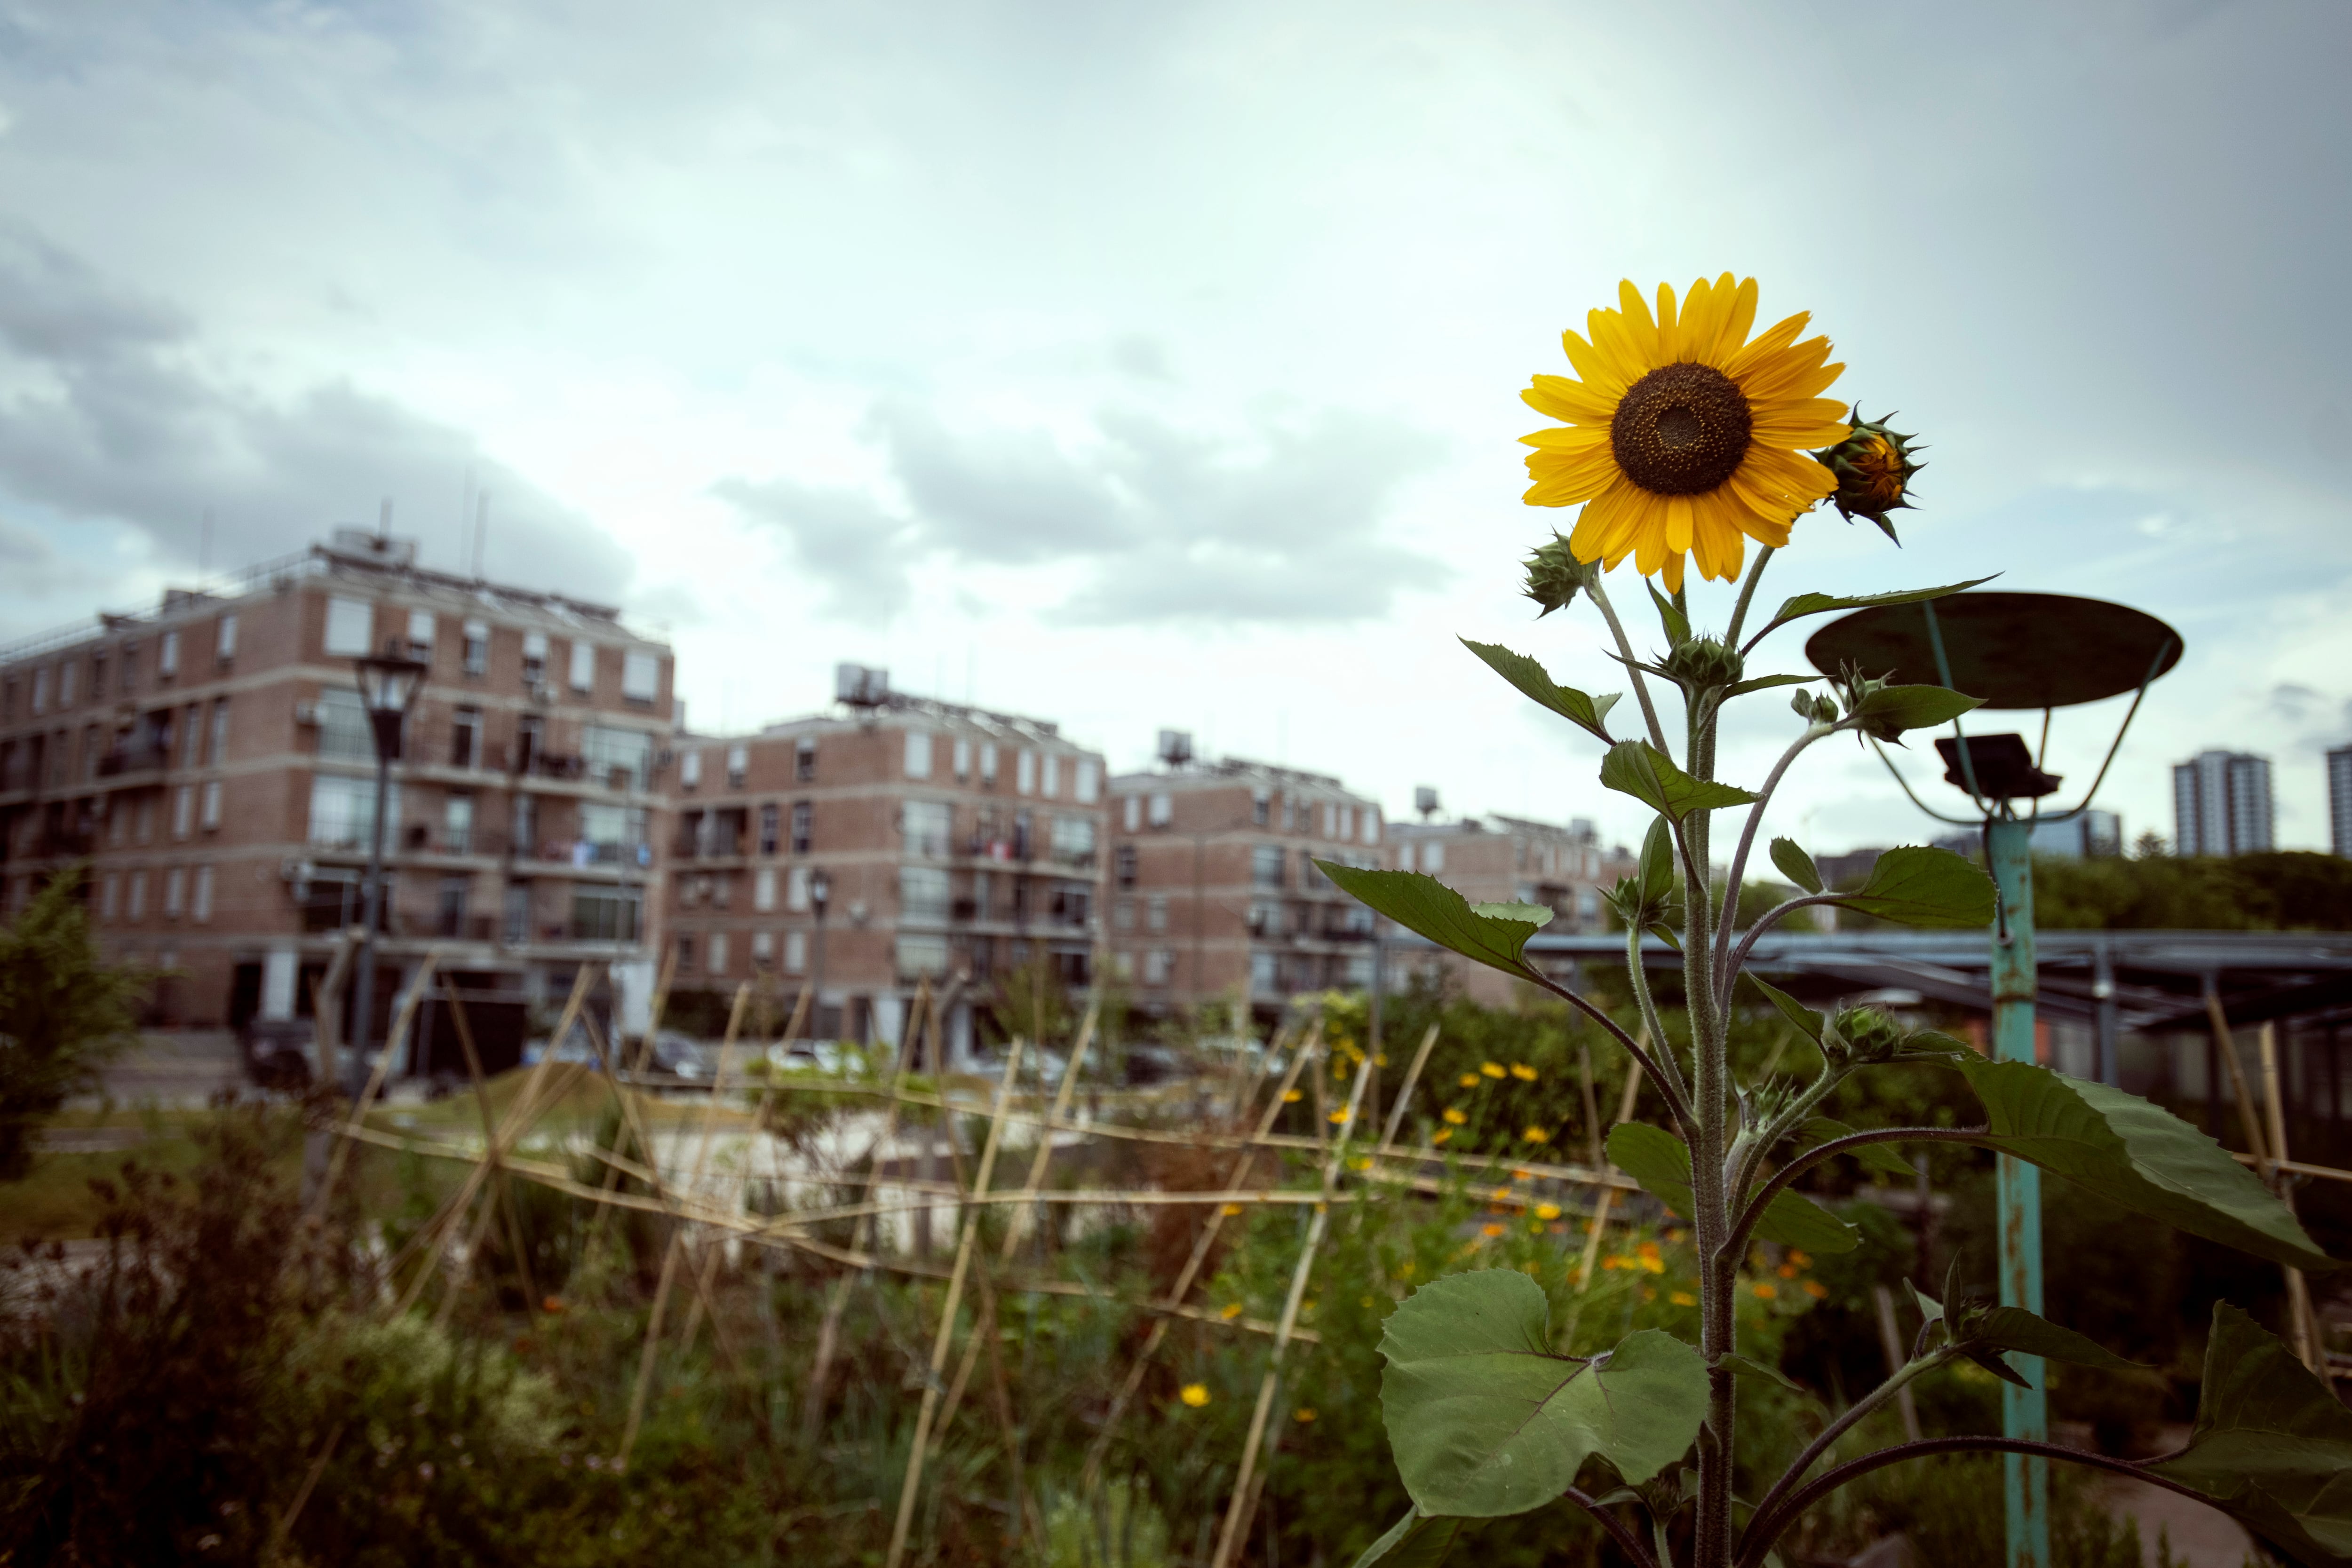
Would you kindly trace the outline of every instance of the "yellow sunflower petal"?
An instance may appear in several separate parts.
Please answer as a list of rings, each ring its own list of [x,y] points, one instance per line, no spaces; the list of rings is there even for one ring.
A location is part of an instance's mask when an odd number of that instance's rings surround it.
[[[1831,349],[1825,338],[1817,337],[1796,345],[1748,370],[1738,381],[1743,392],[1753,403],[1813,397],[1833,382],[1844,366],[1823,364]]]
[[[1673,362],[1679,358],[1680,335],[1677,322],[1676,294],[1670,285],[1663,281],[1657,287],[1656,319],[1659,336],[1659,358],[1661,362]]]
[[[1645,313],[1643,327],[1649,331],[1650,342],[1645,348],[1640,331],[1619,311],[1593,311],[1588,319],[1593,344],[1627,388],[1656,366],[1654,329],[1648,329]]]
[[[1692,546],[1694,525],[1694,511],[1691,497],[1685,496],[1674,496],[1666,499],[1664,533],[1667,548],[1677,552],[1687,551]]]
[[[1562,336],[1564,350],[1572,367],[1593,395],[1607,400],[1612,405],[1630,383],[1619,377],[1593,344],[1571,330],[1564,330]]]
[[[1736,280],[1727,271],[1716,283],[1720,303],[1721,317],[1714,340],[1700,361],[1724,370],[1744,347],[1754,320],[1759,291],[1754,278]]]
[[[1665,591],[1669,594],[1680,592],[1683,587],[1685,558],[1679,553],[1667,556],[1661,570],[1661,579]]]
[[[1732,355],[1720,368],[1745,390],[1749,375],[1788,350],[1810,320],[1810,312],[1800,312],[1783,319]]]
[[[1620,286],[1620,313],[1631,338],[1645,365],[1654,367],[1661,362],[1656,322],[1641,293],[1629,279],[1622,279]]]
[[[1576,425],[1550,426],[1518,438],[1522,444],[1550,451],[1580,452],[1609,445],[1611,433],[1604,427]]]
[[[1614,412],[1618,398],[1596,393],[1584,384],[1557,375],[1537,375],[1520,394],[1523,402],[1540,413],[1572,424],[1606,426]]]

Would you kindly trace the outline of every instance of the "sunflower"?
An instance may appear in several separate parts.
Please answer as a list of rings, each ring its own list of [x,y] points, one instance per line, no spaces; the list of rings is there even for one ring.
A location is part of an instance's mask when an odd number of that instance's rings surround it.
[[[1569,543],[1576,559],[1613,569],[1630,553],[1643,576],[1662,574],[1668,590],[1681,590],[1686,552],[1707,579],[1735,579],[1742,568],[1745,537],[1775,548],[1786,546],[1792,519],[1839,488],[1838,477],[1802,449],[1833,445],[1850,434],[1843,403],[1819,396],[1842,373],[1823,336],[1798,341],[1810,313],[1791,315],[1750,342],[1758,286],[1727,274],[1693,283],[1678,313],[1673,287],[1660,284],[1655,316],[1630,281],[1621,284],[1620,309],[1589,312],[1588,338],[1564,331],[1566,354],[1580,380],[1538,374],[1521,398],[1538,412],[1567,423],[1528,435],[1529,505],[1584,507]]]

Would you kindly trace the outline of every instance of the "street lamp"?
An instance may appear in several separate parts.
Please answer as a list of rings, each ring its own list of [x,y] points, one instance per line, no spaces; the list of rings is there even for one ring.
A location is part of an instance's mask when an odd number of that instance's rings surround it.
[[[2036,822],[2072,820],[2088,809],[2150,684],[2179,662],[2179,634],[2161,621],[2123,605],[2071,596],[2011,592],[1964,592],[1937,600],[1866,609],[1832,622],[1808,641],[1806,654],[1827,675],[1851,671],[1907,684],[1935,684],[1983,699],[1981,710],[2042,710],[2040,745],[2031,748],[2020,733],[1966,736],[1956,719],[1952,737],[1935,741],[1948,782],[1969,794],[1975,818],[1950,817],[1923,803],[1881,747],[1878,754],[1915,805],[1944,823],[1981,827],[1988,867],[2000,893],[1990,967],[1995,1060],[2035,1061],[2038,969],[2034,948],[2032,839]],[[2004,1153],[1997,1161],[2000,1301],[2037,1313],[2042,1310],[2040,1169]],[[2136,694],[2095,778],[2074,807],[2044,813],[2040,802],[2059,791],[2063,779],[2044,770],[2052,710],[2126,694]],[[2011,1453],[2003,1456],[2008,1568],[2048,1568],[2047,1459]],[[2015,1364],[2030,1386],[2002,1385],[2003,1436],[2045,1442],[2048,1435],[2042,1359],[2020,1354]],[[2109,1084],[2116,1082],[2111,979],[2102,953],[2098,1075]]]
[[[815,943],[808,1025],[811,1040],[817,1038],[821,1026],[822,992],[825,961],[825,919],[830,898],[831,880],[828,873],[821,866],[811,873],[809,886],[810,897],[815,918]]]
[[[378,765],[373,803],[371,848],[363,895],[363,945],[359,957],[352,1051],[347,1067],[348,1089],[355,1103],[364,1092],[368,1076],[366,1055],[371,1029],[379,929],[382,922],[384,845],[391,764],[402,758],[405,719],[427,672],[427,665],[399,652],[399,640],[388,640],[384,653],[354,660],[362,702],[369,718]]]

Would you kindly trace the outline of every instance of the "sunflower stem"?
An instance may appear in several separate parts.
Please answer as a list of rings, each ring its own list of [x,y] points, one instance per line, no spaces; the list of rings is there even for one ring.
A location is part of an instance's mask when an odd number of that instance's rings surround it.
[[[1738,646],[1741,632],[1758,584],[1775,551],[1774,546],[1760,546],[1757,559],[1743,582],[1725,638],[1726,645],[1735,648]]]

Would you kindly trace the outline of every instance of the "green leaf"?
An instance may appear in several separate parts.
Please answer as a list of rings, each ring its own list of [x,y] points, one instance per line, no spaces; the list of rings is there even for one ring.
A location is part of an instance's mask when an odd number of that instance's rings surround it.
[[[1690,627],[1687,616],[1674,601],[1661,593],[1654,583],[1645,579],[1644,582],[1657,610],[1662,624],[1673,646],[1678,647],[1691,640]]]
[[[1751,647],[1772,631],[1794,620],[1816,614],[1882,605],[1916,602],[1948,596],[1993,580],[1990,577],[1936,588],[1858,596],[1838,596],[1817,593],[1800,594],[1785,601],[1767,625],[1750,638],[1747,645]]]
[[[2273,1336],[2232,1304],[2215,1303],[2196,1419],[2187,1448],[2148,1468],[2205,1496],[2301,1563],[2336,1564],[2352,1562],[2352,1413]]]
[[[1886,1143],[1861,1145],[1843,1152],[1851,1155],[1865,1169],[1910,1180],[1916,1180],[1917,1171]],[[1800,1131],[1801,1145],[1808,1149],[1837,1138],[1852,1135],[1857,1129],[1833,1118],[1817,1116],[1808,1120]]]
[[[1885,686],[1868,692],[1852,710],[1852,716],[1862,721],[1862,727],[1883,739],[1892,738],[1902,731],[1939,727],[1983,705],[1983,700],[1939,685],[1908,685]]]
[[[1384,1417],[1401,1477],[1420,1511],[1434,1515],[1491,1517],[1518,1513],[1549,1502],[1572,1483],[1584,1460],[1598,1453],[1629,1482],[1642,1482],[1686,1452],[1696,1436],[1709,1397],[1706,1365],[1695,1349],[1658,1330],[1638,1331],[1591,1361],[1549,1352],[1548,1300],[1541,1287],[1514,1269],[1450,1275],[1419,1290],[1389,1316],[1380,1348],[1388,1364],[1381,1381]]]
[[[1597,698],[1578,690],[1556,685],[1539,662],[1500,646],[1461,639],[1466,647],[1529,698],[1581,727],[1605,743],[1614,743],[1605,728],[1605,716],[1622,694],[1610,694]]]
[[[1645,837],[1639,862],[1642,894],[1645,909],[1654,910],[1664,904],[1672,895],[1675,882],[1676,858],[1670,822],[1664,816],[1654,819]]]
[[[1943,1303],[1919,1291],[1907,1278],[1904,1282],[1916,1306],[1921,1312],[1926,1324],[1931,1325],[1946,1318],[1946,1310]],[[1948,1296],[1952,1292],[1948,1289]]]
[[[1811,1391],[1776,1368],[1745,1356],[1733,1354],[1727,1354],[1718,1358],[1717,1364],[1738,1375],[1774,1383],[1786,1389],[1811,1397]]]
[[[2143,1370],[2142,1364],[2121,1358],[2080,1333],[2063,1327],[2024,1309],[2011,1306],[1993,1306],[1968,1315],[1957,1333],[1961,1342],[2000,1351],[2010,1351],[2104,1370]]]
[[[1822,678],[1817,675],[1804,675],[1785,674],[1753,678],[1741,681],[1727,688],[1725,694],[1726,698],[1740,696],[1758,691],[1795,685],[1808,685]]]
[[[1677,821],[1694,811],[1713,810],[1752,802],[1758,798],[1752,792],[1717,782],[1701,782],[1682,770],[1671,758],[1644,741],[1617,742],[1604,758],[1599,779],[1606,787],[1626,793]]]
[[[1314,862],[1336,885],[1375,911],[1454,952],[1521,977],[1540,978],[1521,956],[1526,942],[1556,915],[1549,906],[1522,904],[1470,904],[1455,891],[1421,873],[1355,868],[1319,859]]]
[[[1813,858],[1791,839],[1777,836],[1769,842],[1769,855],[1773,864],[1793,883],[1808,894],[1821,894],[1823,890],[1823,882]]]
[[[1863,887],[1836,896],[1839,905],[1878,918],[1917,926],[1944,927],[1990,926],[1994,915],[1997,893],[1987,873],[1965,858],[1949,851],[1913,846],[1888,850],[1879,856]]]
[[[1628,1122],[1613,1127],[1605,1142],[1609,1159],[1654,1197],[1685,1219],[1696,1219],[1688,1147],[1670,1131],[1650,1124]],[[1822,1254],[1844,1252],[1856,1248],[1859,1232],[1801,1194],[1784,1190],[1775,1196],[1755,1230],[1762,1239]]]
[[[1969,1140],[2014,1155],[2109,1200],[2195,1235],[2314,1273],[2339,1267],[2317,1247],[2285,1206],[2212,1139],[2162,1108],[2116,1088],[2070,1078],[2032,1063],[1991,1061],[1971,1054],[1953,1063],[1987,1108],[1987,1130]]]
[[[1822,1042],[1825,1019],[1823,1015],[1805,1007],[1796,999],[1759,978],[1753,972],[1743,971],[1744,977],[1763,995],[1786,1019],[1818,1047]]]
[[[1352,1568],[1370,1568],[1378,1563],[1383,1568],[1438,1568],[1465,1521],[1456,1516],[1434,1516],[1424,1513],[1417,1505],[1356,1559]]]

